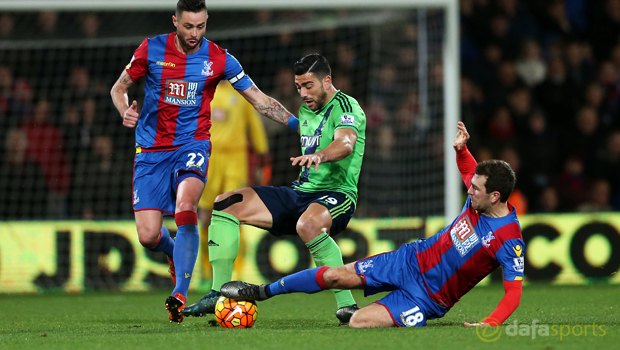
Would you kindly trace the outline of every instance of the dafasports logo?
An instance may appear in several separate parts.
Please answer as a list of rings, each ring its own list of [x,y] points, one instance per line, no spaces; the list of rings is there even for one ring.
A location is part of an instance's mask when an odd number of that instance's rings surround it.
[[[499,339],[503,333],[510,337],[527,337],[533,339],[540,337],[559,337],[560,341],[568,337],[601,337],[606,335],[605,325],[599,325],[594,323],[586,325],[571,325],[567,324],[559,325],[540,324],[539,320],[535,319],[528,323],[521,324],[516,320],[505,327],[498,326],[498,327],[483,326],[477,325],[476,330],[477,335],[483,342],[493,342]]]

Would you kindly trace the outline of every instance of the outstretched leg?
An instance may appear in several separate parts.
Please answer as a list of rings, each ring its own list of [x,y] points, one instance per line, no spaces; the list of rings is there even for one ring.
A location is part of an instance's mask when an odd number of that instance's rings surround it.
[[[300,292],[311,294],[327,289],[336,289],[349,291],[351,289],[360,289],[364,288],[364,283],[362,277],[357,274],[355,269],[354,262],[343,266],[331,267],[323,266],[305,270],[285,277],[271,284],[255,285],[239,281],[233,281],[224,284],[221,289],[222,295],[232,298],[259,300],[265,300],[276,295]],[[347,325],[354,314],[359,308],[355,304],[339,308],[336,315],[341,325]]]
[[[264,300],[277,295],[301,292],[309,294],[313,294],[326,289],[362,289],[364,286],[362,278],[355,271],[354,262],[347,265],[329,268],[325,266],[304,270],[284,277],[274,283],[258,286],[238,281],[229,282],[224,284],[221,289],[222,295],[232,298],[259,300]]]

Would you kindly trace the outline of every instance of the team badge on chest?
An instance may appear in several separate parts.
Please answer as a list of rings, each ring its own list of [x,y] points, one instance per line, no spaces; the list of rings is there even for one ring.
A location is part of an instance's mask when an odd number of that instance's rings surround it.
[[[202,68],[201,74],[208,77],[209,76],[213,76],[214,72],[213,74],[212,66],[213,62],[205,61],[204,60],[203,66],[203,70]]]

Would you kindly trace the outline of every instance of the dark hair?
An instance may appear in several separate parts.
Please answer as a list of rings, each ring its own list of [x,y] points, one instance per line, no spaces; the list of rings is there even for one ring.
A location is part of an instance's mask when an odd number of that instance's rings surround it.
[[[486,193],[490,193],[496,191],[500,192],[500,202],[507,202],[514,188],[516,180],[515,173],[508,163],[502,160],[487,160],[477,164],[475,172],[478,175],[487,177],[485,188],[486,188]]]
[[[294,64],[294,75],[302,75],[308,73],[314,73],[319,79],[323,79],[326,76],[331,76],[331,69],[329,63],[326,58],[319,54],[310,54],[305,56],[299,60]]]
[[[203,11],[206,11],[206,7],[205,0],[179,0],[177,3],[175,16],[178,17],[180,16],[182,12],[190,12],[195,13]]]

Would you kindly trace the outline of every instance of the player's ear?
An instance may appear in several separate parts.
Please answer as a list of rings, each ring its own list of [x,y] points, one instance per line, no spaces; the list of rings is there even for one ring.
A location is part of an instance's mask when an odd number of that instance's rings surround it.
[[[177,18],[174,14],[172,17],[172,20],[175,27],[178,27],[178,23]]]
[[[323,85],[326,90],[330,88],[331,88],[332,84],[332,79],[330,75],[326,75],[323,79]]]
[[[491,200],[493,204],[500,201],[500,199],[501,195],[499,191],[495,191],[492,193]]]

